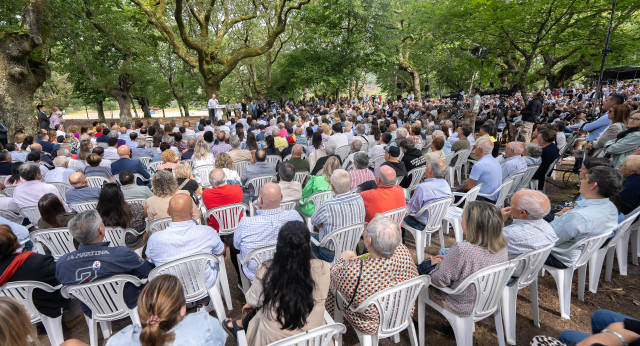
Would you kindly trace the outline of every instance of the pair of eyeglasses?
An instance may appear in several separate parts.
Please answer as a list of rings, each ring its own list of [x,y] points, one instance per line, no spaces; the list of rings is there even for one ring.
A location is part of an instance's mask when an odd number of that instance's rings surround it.
[[[629,119],[629,120],[640,121],[640,117],[632,117],[630,118]]]

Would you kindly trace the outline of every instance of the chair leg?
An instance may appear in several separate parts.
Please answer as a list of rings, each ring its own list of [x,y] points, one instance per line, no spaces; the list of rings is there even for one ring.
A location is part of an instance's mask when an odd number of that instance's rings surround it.
[[[593,293],[597,293],[597,289],[599,284],[600,275],[602,270],[603,263],[605,259],[606,251],[599,249],[590,259],[588,264],[589,276],[589,291]]]
[[[439,232],[439,234],[440,248],[443,249],[445,248],[445,244],[443,228],[444,228],[444,223],[447,223],[448,226],[448,222],[447,222],[443,220],[443,224],[440,228],[438,232]]]
[[[60,345],[64,342],[64,338],[61,321],[61,316],[54,318],[49,317],[41,314],[42,323],[45,329],[50,341],[51,345],[56,346]]]
[[[220,263],[219,261],[218,281],[221,286],[222,291],[224,296],[227,309],[231,311],[233,309],[232,304],[232,300],[230,294],[230,290],[226,267],[225,263],[224,256],[218,256]]]
[[[216,312],[216,314],[219,320],[225,320],[226,318],[226,314],[224,308],[220,290],[216,284],[212,289],[209,289],[210,303],[214,305],[213,306]]]
[[[97,327],[97,321],[88,317],[85,314],[85,319],[88,325],[89,331],[90,342],[90,346],[99,346],[98,342]]]
[[[502,308],[502,316],[504,320],[504,327],[506,332],[506,336],[507,342],[511,345],[516,345],[516,315],[517,293],[517,286],[515,283],[514,285],[505,287],[501,297],[502,303],[501,310]]]
[[[426,304],[424,299],[421,294],[418,298],[418,307],[417,305],[418,313],[418,338],[419,346],[425,346],[425,316]],[[428,294],[428,291],[424,290],[423,294]]]
[[[532,308],[533,322],[536,327],[540,328],[539,317],[539,312],[538,289],[538,280],[537,278],[531,283],[530,288],[530,296],[532,304]]]
[[[501,312],[501,309],[497,309],[495,313],[494,314],[494,319],[496,328],[496,332],[498,340],[498,345],[501,346],[505,346],[503,320]]]
[[[411,322],[410,321],[408,329],[410,342],[411,346],[418,346],[418,341],[414,324]]]
[[[396,342],[396,344],[400,342],[400,333],[398,333],[394,335],[390,338],[392,339],[395,344]]]
[[[424,260],[425,242],[425,232],[418,230],[414,233],[414,238],[418,263],[420,263]]]
[[[103,334],[103,338],[106,340],[107,339],[111,336],[112,332],[112,326],[111,321],[99,321],[99,324],[101,328]]]
[[[460,219],[455,219],[453,223],[454,235],[457,243],[463,241],[463,232]]]
[[[628,252],[630,236],[630,232],[626,232],[628,233],[620,239],[616,246],[616,254],[618,262],[619,271],[621,276],[627,276],[628,258]]]
[[[140,319],[137,309],[137,306],[136,308],[130,309],[129,310],[129,314],[131,319],[134,324],[142,325]]]
[[[586,283],[587,264],[586,264],[579,268],[578,269],[578,296],[579,300],[584,301],[584,294]]]
[[[616,253],[616,247],[612,247],[607,250],[605,258],[606,267],[605,268],[605,279],[608,283],[609,282],[611,281],[613,265]]]
[[[549,273],[554,277],[558,291],[560,306],[560,310],[561,318],[566,319],[570,319],[571,295],[572,279],[574,270],[572,268],[561,270],[553,270]]]
[[[638,266],[638,257],[640,257],[640,251],[639,253],[640,245],[639,247],[640,241],[640,229],[635,229],[631,231],[630,241],[631,243],[631,252],[632,264]]]
[[[457,346],[473,346],[473,333],[474,323],[472,318],[466,318],[454,317],[453,321],[449,321],[454,331]]]

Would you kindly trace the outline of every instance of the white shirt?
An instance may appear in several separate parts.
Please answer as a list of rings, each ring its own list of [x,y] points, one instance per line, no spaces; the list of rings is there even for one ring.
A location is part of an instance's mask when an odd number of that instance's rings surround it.
[[[108,147],[104,149],[104,154],[103,159],[107,159],[113,161],[117,160],[120,158],[117,152],[117,148],[113,147]]]
[[[43,196],[48,193],[52,193],[57,196],[63,201],[62,197],[55,186],[36,180],[31,181],[26,181],[15,188],[13,198],[16,205],[20,208],[33,206],[37,206],[38,202],[41,198]]]
[[[58,182],[65,183],[69,184],[69,176],[76,172],[75,171],[64,167],[55,167],[54,169],[49,171],[45,177],[44,181],[47,183]]]
[[[208,102],[208,107],[209,109],[213,108],[217,108],[219,104],[217,99],[211,98]]]
[[[19,209],[18,205],[14,202],[13,198],[4,196],[0,196],[0,210],[6,210],[11,211],[15,213],[19,213]]]
[[[334,149],[340,148],[340,147],[348,145],[348,136],[343,133],[334,133],[334,134],[330,136],[328,141],[333,143],[335,145]]]

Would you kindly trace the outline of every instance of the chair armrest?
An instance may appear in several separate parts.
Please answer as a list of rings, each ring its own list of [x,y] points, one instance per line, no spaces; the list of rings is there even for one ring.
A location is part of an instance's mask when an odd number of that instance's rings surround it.
[[[240,346],[248,346],[245,330],[241,330],[237,332],[237,345]],[[222,321],[222,323],[225,323],[225,321]]]
[[[310,237],[312,243],[317,246],[320,246],[320,242],[313,237]]]

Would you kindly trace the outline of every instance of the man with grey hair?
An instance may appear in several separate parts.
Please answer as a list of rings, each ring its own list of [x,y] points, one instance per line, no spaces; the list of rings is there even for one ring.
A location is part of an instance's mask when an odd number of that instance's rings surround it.
[[[351,142],[350,147],[351,153],[347,157],[342,165],[342,168],[346,170],[350,170],[353,165],[354,158],[355,154],[361,151],[362,146],[362,142],[358,139],[355,139]]]
[[[548,222],[543,219],[550,211],[550,202],[547,196],[541,192],[527,189],[521,189],[513,195],[510,207],[503,208],[501,211],[504,222],[511,216],[513,219],[513,223],[503,228],[503,233],[508,242],[507,248],[509,261],[521,254],[530,252],[539,249],[556,242],[558,238],[554,230]]]
[[[368,167],[369,163],[369,159],[368,155],[364,152],[359,152],[354,154],[354,169],[350,170],[349,173],[351,177],[351,190],[359,186],[364,183],[371,182],[375,183],[375,177],[372,171]]]
[[[361,140],[363,148],[363,151],[368,151],[368,150],[371,145],[370,140],[366,134],[366,128],[365,124],[357,124],[355,128],[356,132],[356,136],[353,138]]]
[[[12,156],[11,154],[8,150],[4,149],[0,151],[0,174],[5,175],[11,175],[12,165]]]
[[[83,172],[86,167],[86,165],[80,161],[72,158],[69,149],[65,148],[60,148],[57,153],[57,156],[63,156],[67,158],[68,168],[77,171]]]
[[[466,192],[478,184],[482,184],[480,191],[481,194],[489,195],[493,193],[499,188],[502,183],[502,170],[500,164],[491,154],[494,146],[492,141],[489,139],[484,139],[477,142],[474,151],[477,157],[479,158],[472,168],[471,172],[467,181],[458,188],[458,191]],[[492,196],[486,198],[478,195],[478,200],[485,200],[491,202],[495,202],[499,194],[498,192]]]
[[[245,149],[241,149],[241,143],[240,139],[236,134],[230,137],[229,142],[231,146],[231,150],[226,153],[231,157],[233,162],[246,161],[252,161],[252,156],[251,151]]]
[[[326,235],[338,229],[364,222],[365,214],[365,208],[363,199],[360,195],[351,192],[351,177],[348,172],[342,169],[337,169],[332,174],[330,180],[331,185],[334,195],[331,199],[326,201],[316,210],[311,219],[311,223],[320,230],[318,234],[312,232],[311,236],[317,240],[322,241]],[[333,262],[334,254],[328,249],[322,248],[312,243],[315,256],[328,262]]]
[[[69,184],[69,178],[74,172],[74,170],[68,169],[68,162],[66,156],[57,156],[53,161],[55,168],[47,173],[44,179],[45,183],[53,183],[55,182],[60,183],[64,183]]]
[[[196,140],[193,138],[191,138],[187,140],[187,150],[182,153],[180,158],[182,159],[180,160],[185,160],[192,159],[195,150],[195,146]]]
[[[89,210],[79,214],[69,221],[68,228],[70,233],[79,244],[78,250],[64,255],[56,261],[56,278],[62,285],[74,285],[86,283],[120,274],[132,275],[141,278],[146,278],[153,267],[151,263],[141,258],[132,250],[124,246],[109,246],[110,242],[104,241],[105,227],[97,210]],[[137,304],[137,298],[143,286],[137,287],[131,284],[126,284],[124,288],[124,300],[129,308],[135,308]],[[92,312],[84,304],[80,303],[83,312],[90,317]]]
[[[505,152],[505,161],[501,164],[502,172],[502,178],[504,181],[507,177],[526,171],[527,167],[527,164],[522,156],[524,151],[524,147],[522,143],[518,142],[511,142],[507,144]]]
[[[528,166],[535,165],[540,165],[542,161],[541,154],[542,156],[542,147],[539,145],[535,143],[528,143],[525,147],[525,151],[523,157]]]
[[[395,170],[391,167],[387,166],[381,166],[376,173],[376,183],[378,187],[377,189],[368,190],[360,193],[365,206],[365,222],[369,222],[377,214],[400,208],[405,206],[406,202],[403,189],[398,185],[395,184],[396,176]]]
[[[291,164],[295,168],[295,172],[310,172],[310,165],[308,159],[302,159],[302,155],[304,151],[302,145],[297,144],[292,147],[291,152],[291,158],[287,160],[283,161],[283,163],[287,163]]]
[[[444,198],[448,198],[452,196],[451,189],[448,182],[444,179],[447,172],[447,166],[444,160],[435,159],[430,161],[426,168],[425,174],[426,180],[417,187],[408,205],[410,208],[410,214],[417,214],[419,210],[427,204]],[[409,215],[404,218],[404,223],[415,229],[422,230],[427,222],[429,217],[428,212],[416,217]],[[405,231],[403,227],[403,241]]]
[[[408,132],[404,127],[400,127],[396,132],[396,139],[394,140],[394,144],[395,146],[399,146],[402,141],[408,137]]]
[[[296,172],[295,168],[291,163],[285,162],[279,166],[279,171],[280,181],[278,184],[280,187],[283,198],[283,202],[285,201],[300,200],[302,197],[302,186],[300,182],[294,180]]]
[[[146,146],[146,140],[144,139],[138,139],[137,143],[138,143],[137,147],[132,150],[132,158],[147,157],[153,157],[154,153],[151,149],[147,149]]]
[[[64,200],[57,189],[54,185],[45,183],[41,181],[41,175],[40,166],[34,162],[26,162],[20,166],[19,171],[20,177],[26,181],[15,188],[13,196],[14,201],[19,208],[37,206],[40,198],[46,194],[51,193],[57,196],[62,200]]]
[[[209,182],[212,186],[204,190],[202,194],[202,200],[207,210],[228,205],[242,202],[243,192],[242,187],[236,184],[232,185],[228,184],[226,175],[222,169],[216,168],[209,173]],[[212,217],[206,222],[213,228],[217,230],[219,229],[218,222]]]

